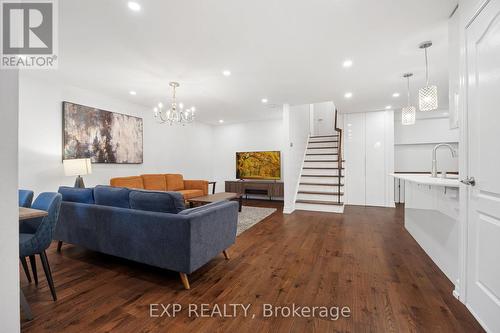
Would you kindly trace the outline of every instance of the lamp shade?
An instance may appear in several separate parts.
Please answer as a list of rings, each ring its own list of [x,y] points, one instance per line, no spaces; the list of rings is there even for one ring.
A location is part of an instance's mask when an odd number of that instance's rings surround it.
[[[415,124],[416,120],[416,108],[413,106],[402,107],[402,125],[411,125]]]
[[[420,89],[419,92],[419,107],[420,111],[432,111],[438,109],[438,97],[437,88],[435,85],[431,85]]]
[[[91,174],[92,170],[91,165],[91,161],[90,157],[85,159],[73,159],[63,160],[64,171],[66,176],[79,176],[84,175]]]

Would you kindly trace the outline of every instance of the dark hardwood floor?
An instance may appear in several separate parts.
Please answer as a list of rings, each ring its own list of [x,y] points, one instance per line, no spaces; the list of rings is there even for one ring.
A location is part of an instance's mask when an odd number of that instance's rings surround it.
[[[29,284],[21,270],[21,286],[31,306],[35,319],[29,322],[23,319],[22,330],[26,332],[243,332],[483,332],[481,328],[460,302],[453,298],[451,283],[403,228],[403,209],[393,209],[347,206],[344,215],[299,211],[287,216],[277,212],[238,237],[236,244],[229,249],[230,260],[226,261],[222,254],[190,276],[191,290],[184,290],[177,273],[159,269],[83,249],[72,245],[64,245],[61,253],[56,253],[56,243],[47,251],[59,299],[53,303],[44,275],[39,273],[40,285]],[[178,303],[187,308],[189,303],[210,304],[250,303],[254,318],[241,315],[235,318],[200,318],[188,317],[187,309],[172,317],[150,318],[150,303]],[[296,304],[300,306],[349,306],[352,316],[334,321],[324,318],[263,318],[261,308],[264,303],[280,306]],[[263,201],[246,201],[248,205],[281,208],[280,204]]]

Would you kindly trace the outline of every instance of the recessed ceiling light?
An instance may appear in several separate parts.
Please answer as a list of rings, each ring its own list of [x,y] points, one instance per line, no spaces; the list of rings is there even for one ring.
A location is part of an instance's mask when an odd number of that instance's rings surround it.
[[[159,102],[158,105],[159,108],[163,108],[163,103],[161,102]]]
[[[224,123],[224,120],[220,119],[219,122],[219,123],[223,124],[221,123]]]
[[[349,59],[346,59],[343,63],[343,67],[346,68],[348,68],[352,66],[353,65],[353,61]]]
[[[268,103],[268,99],[267,98],[263,98],[262,97],[261,102],[265,104]]]
[[[192,112],[195,112],[196,110],[195,106],[192,106],[191,108]]]
[[[392,106],[390,105],[388,105],[384,108],[387,110],[393,109],[392,108]]]
[[[227,70],[223,70],[222,73],[223,75],[227,77],[231,76],[231,71]]]
[[[129,1],[128,4],[129,9],[133,11],[140,11],[141,9],[141,5],[138,3],[133,1]]]
[[[136,91],[130,91],[129,94],[134,96],[137,95]]]
[[[352,92],[348,92],[344,94],[344,97],[348,99],[350,99],[353,95],[353,93]]]
[[[392,96],[395,98],[396,98],[400,97],[400,93],[396,92],[395,93],[394,92]]]

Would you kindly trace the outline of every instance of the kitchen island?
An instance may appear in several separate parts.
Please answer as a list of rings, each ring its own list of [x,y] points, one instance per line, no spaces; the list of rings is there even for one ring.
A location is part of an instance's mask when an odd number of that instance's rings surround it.
[[[392,174],[390,175],[405,182],[405,219],[404,224],[406,229],[455,286],[457,286],[459,274],[459,183],[458,178],[433,178],[428,174]]]

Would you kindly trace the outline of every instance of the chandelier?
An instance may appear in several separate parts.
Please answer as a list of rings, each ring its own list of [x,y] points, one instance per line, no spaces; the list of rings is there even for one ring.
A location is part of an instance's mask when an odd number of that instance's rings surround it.
[[[407,79],[407,94],[408,102],[407,106],[402,108],[402,124],[405,125],[411,125],[415,124],[416,120],[416,109],[415,107],[411,105],[410,96],[410,77],[414,75],[411,73],[407,73],[402,76]]]
[[[426,86],[419,90],[419,107],[420,111],[430,111],[438,109],[438,100],[437,85],[429,85],[429,70],[427,49],[432,46],[432,41],[427,41],[422,43],[418,46],[425,51],[426,80]]]
[[[161,123],[167,123],[170,125],[177,124],[181,125],[185,125],[193,122],[195,117],[195,107],[184,109],[183,103],[177,103],[176,98],[176,89],[181,85],[177,82],[170,82],[169,85],[172,89],[172,101],[169,108],[167,110],[162,103],[159,103],[157,107],[154,108],[153,113],[156,120]]]

